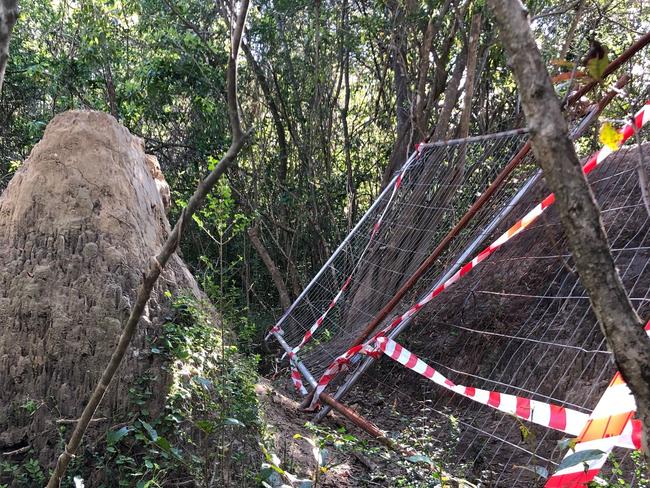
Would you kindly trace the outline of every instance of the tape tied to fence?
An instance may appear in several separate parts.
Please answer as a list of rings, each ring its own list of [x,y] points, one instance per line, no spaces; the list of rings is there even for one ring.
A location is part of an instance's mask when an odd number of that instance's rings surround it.
[[[293,357],[290,362],[290,369],[291,379],[294,386],[297,392],[303,396],[307,396],[308,392],[304,385],[302,381],[302,377],[296,364],[296,361]]]
[[[560,469],[549,478],[545,486],[547,488],[583,488],[597,476],[614,447],[622,447],[630,449],[641,449],[642,426],[640,420],[633,418],[636,411],[636,405],[633,395],[619,372],[617,372],[584,425],[578,437],[574,448],[569,450],[564,456],[563,463],[569,465],[565,467],[560,463]],[[596,454],[589,459],[574,464],[570,462],[570,457],[590,451]],[[645,325],[646,334],[650,337],[650,320]]]
[[[477,402],[518,418],[576,436],[580,433],[588,419],[588,415],[579,411],[548,403],[533,400],[523,397],[456,384],[426,363],[414,354],[390,338],[382,337],[377,340],[379,349],[387,356],[424,377],[448,390]]]
[[[496,251],[503,245],[526,229],[549,207],[555,202],[555,195],[551,193],[492,243],[462,267],[446,281],[428,294],[404,313],[398,316],[385,328],[377,333],[364,344],[368,347],[376,342],[378,338],[385,336],[407,318],[415,314],[423,307],[441,293],[452,286]],[[591,156],[583,168],[584,175],[589,174],[611,154],[620,148],[624,143],[650,120],[650,100],[635,115],[632,121],[618,131],[621,138],[616,149],[605,146]],[[326,370],[318,382],[311,404],[312,408],[316,406],[320,394],[341,370],[343,365],[347,365],[351,357],[361,351],[361,347],[357,346],[350,349],[335,359]]]

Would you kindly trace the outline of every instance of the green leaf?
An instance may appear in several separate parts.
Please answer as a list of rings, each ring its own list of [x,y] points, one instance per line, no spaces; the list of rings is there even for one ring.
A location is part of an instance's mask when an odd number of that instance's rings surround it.
[[[195,425],[201,429],[203,431],[208,434],[212,433],[215,429],[215,426],[213,422],[206,420],[199,420],[195,422]]]
[[[322,448],[318,450],[318,455],[316,458],[318,465],[322,467],[323,466],[327,465],[327,464],[329,460],[329,453],[327,449]]]
[[[224,425],[229,425],[241,427],[245,427],[245,424],[238,420],[239,419],[231,418],[226,418],[224,421]]]
[[[412,463],[424,463],[428,464],[432,466],[434,464],[432,460],[432,459],[427,456],[423,455],[412,455],[414,456],[407,457],[406,460]]]
[[[597,80],[602,80],[603,75],[609,63],[607,54],[601,58],[594,57],[587,62],[587,69],[591,77]]]
[[[142,420],[140,420],[141,423],[149,435],[152,441],[156,442],[159,437],[157,432],[151,425],[146,422]]]
[[[517,468],[532,472],[545,479],[549,478],[549,473],[547,469],[541,466],[523,466],[515,465],[514,468]]]
[[[577,444],[578,439],[576,438],[564,438],[558,441],[557,440],[558,448],[563,451],[569,449],[574,449],[576,444]]]
[[[194,381],[200,383],[208,392],[212,386],[212,382],[209,380],[205,378],[198,376],[194,376],[193,379]]]
[[[160,447],[166,451],[170,451],[171,449],[171,445],[167,439],[163,437],[158,437],[155,441],[156,444]]]
[[[146,459],[144,465],[149,469],[153,469],[153,463],[148,459]]]
[[[129,433],[129,428],[125,426],[115,431],[109,431],[107,434],[107,442],[109,445],[113,445],[117,443]]]
[[[564,459],[560,464],[557,469],[557,471],[564,469],[592,460],[600,458],[604,453],[603,451],[596,449],[587,450],[576,452],[564,458]]]
[[[259,475],[262,480],[266,480],[271,476],[274,471],[270,466],[266,466],[268,467],[263,467],[260,471]]]

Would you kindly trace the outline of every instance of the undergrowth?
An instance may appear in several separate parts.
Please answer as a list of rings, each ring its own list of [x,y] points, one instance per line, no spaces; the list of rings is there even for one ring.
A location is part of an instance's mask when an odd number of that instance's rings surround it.
[[[152,340],[148,353],[150,359],[158,358],[162,367],[147,375],[140,376],[128,391],[131,409],[122,416],[123,421],[109,427],[76,457],[62,486],[75,486],[74,478],[82,479],[86,485],[99,488],[120,487],[148,488],[182,484],[204,487],[235,486],[258,486],[261,461],[258,445],[260,426],[255,386],[257,379],[257,357],[241,355],[236,346],[224,344],[221,329],[210,306],[188,295],[173,298],[168,294],[172,302],[172,313],[162,327],[160,335]],[[47,473],[28,452],[27,459],[19,463],[0,462],[0,488],[43,486]],[[61,425],[59,449],[63,448],[67,428]],[[169,384],[162,405],[159,399],[161,384]]]

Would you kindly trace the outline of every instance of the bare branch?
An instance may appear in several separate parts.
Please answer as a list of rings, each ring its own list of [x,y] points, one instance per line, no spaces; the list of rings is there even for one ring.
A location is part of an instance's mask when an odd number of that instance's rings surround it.
[[[143,313],[154,286],[168,260],[177,248],[186,223],[198,209],[206,196],[224,173],[233,163],[248,137],[249,133],[242,133],[237,100],[237,60],[244,23],[248,12],[249,0],[244,0],[233,31],[230,56],[227,72],[227,92],[229,109],[235,108],[229,111],[232,135],[232,142],[226,153],[212,171],[199,185],[183,210],[181,215],[158,255],[150,260],[149,267],[137,292],[137,298],[115,349],[110,360],[81,415],[69,441],[58,459],[47,486],[49,488],[58,488],[70,461],[75,454],[91,421],[123,358],[137,329],[137,325]]]

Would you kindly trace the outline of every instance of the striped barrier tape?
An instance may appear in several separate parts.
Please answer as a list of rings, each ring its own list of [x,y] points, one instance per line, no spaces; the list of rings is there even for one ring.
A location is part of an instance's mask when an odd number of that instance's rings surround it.
[[[284,332],[279,325],[274,325],[269,331],[265,337],[265,339],[263,340],[267,341],[273,334],[277,333],[283,336]]]
[[[380,350],[387,356],[444,388],[465,397],[503,412],[531,422],[576,436],[581,432],[588,419],[588,415],[575,410],[522,397],[456,384],[423,361],[411,352],[388,337],[382,337],[377,340]]]
[[[464,276],[499,249],[504,244],[519,234],[529,226],[549,207],[554,203],[556,196],[552,193],[543,200],[491,244],[457,271],[452,277],[428,294],[403,314],[396,317],[387,327],[380,331],[367,341],[366,345],[372,344],[380,337],[386,335],[400,324],[405,319],[415,314],[423,307],[441,293],[452,286]],[[350,360],[350,358],[360,352],[357,345],[347,351],[333,361],[319,380],[311,404],[312,409],[317,404],[319,395]],[[650,100],[635,115],[632,121],[619,130],[621,137],[616,149],[620,148],[624,143],[650,120]],[[606,145],[594,154],[590,158],[583,167],[584,175],[589,174],[616,150]]]
[[[292,358],[290,361],[291,374],[291,378],[294,386],[297,392],[303,396],[307,396],[308,392],[304,385],[302,381],[302,377],[295,363],[295,359]]]
[[[560,469],[549,478],[545,486],[547,488],[585,488],[587,484],[593,480],[604,465],[612,449],[617,446],[638,450],[641,446],[641,422],[633,417],[636,411],[636,405],[633,395],[619,372],[617,372],[581,430],[574,448],[565,454],[564,463],[571,457],[581,452],[593,451],[596,457],[564,467],[560,463]],[[650,320],[645,327],[646,332],[650,337]]]

